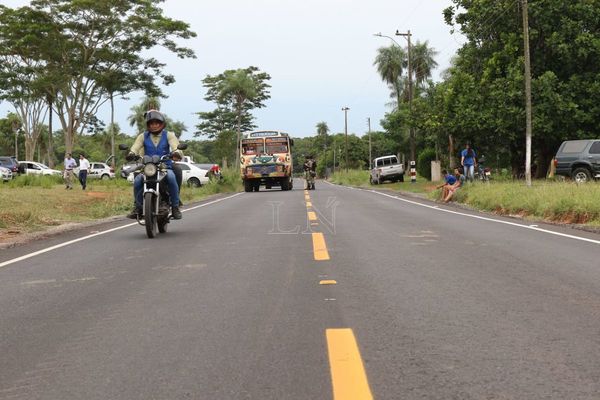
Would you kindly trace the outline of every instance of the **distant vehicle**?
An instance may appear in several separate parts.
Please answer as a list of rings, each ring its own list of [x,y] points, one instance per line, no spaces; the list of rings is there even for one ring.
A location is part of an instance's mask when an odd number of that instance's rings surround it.
[[[106,163],[100,162],[90,162],[90,168],[88,171],[87,179],[99,179],[106,180],[115,178],[115,173],[113,168]],[[78,174],[79,168],[74,169],[74,174]]]
[[[600,139],[592,139],[588,140],[572,140],[563,142],[559,148],[554,159],[555,173],[558,175],[570,177],[575,181],[579,183],[587,182],[595,178],[600,178]]]
[[[9,180],[13,179],[13,174],[11,170],[9,168],[3,167],[0,166],[0,180],[1,178],[3,182],[11,181]]]
[[[0,166],[10,169],[14,177],[18,174],[23,172],[23,170],[16,158],[11,156],[1,156],[0,159]]]
[[[222,179],[222,172],[219,165],[218,164],[204,163],[192,163],[199,168],[204,169],[209,171],[207,176],[211,179],[217,180],[217,181]]]
[[[179,165],[182,171],[182,182],[194,187],[200,187],[203,185],[208,183],[210,179],[209,176],[209,170],[200,168],[195,164],[187,162],[176,162],[177,165]]]
[[[387,180],[393,182],[399,181],[404,183],[404,165],[398,161],[398,157],[395,155],[388,155],[373,159],[373,167],[371,171],[369,179],[371,184],[380,184]]]
[[[62,172],[54,169],[50,169],[49,167],[44,164],[38,162],[30,161],[20,161],[19,164],[23,167],[25,175],[54,175],[61,176]]]
[[[273,186],[280,186],[282,190],[291,190],[293,187],[293,168],[291,148],[294,142],[288,133],[280,131],[251,131],[253,132],[244,133],[240,145],[241,174],[244,185],[245,192],[259,191],[260,186],[264,185],[268,190]]]

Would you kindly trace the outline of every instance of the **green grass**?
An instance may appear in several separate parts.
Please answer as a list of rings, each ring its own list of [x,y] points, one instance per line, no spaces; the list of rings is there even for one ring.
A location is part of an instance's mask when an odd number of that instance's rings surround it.
[[[78,181],[73,182],[74,190],[67,190],[61,177],[20,176],[9,182],[0,185],[0,241],[4,232],[29,232],[41,230],[47,227],[70,222],[80,222],[127,214],[133,205],[133,189],[131,183],[121,178],[109,180],[88,180],[87,191],[82,191]],[[214,194],[236,192],[243,190],[238,171],[225,170],[221,182],[211,182],[199,188],[184,186],[181,191],[181,197],[185,204],[200,200]]]
[[[496,213],[502,215],[514,215],[526,218],[542,219],[551,222],[584,224],[594,226],[600,226],[600,182],[593,182],[579,185],[570,181],[564,182],[549,180],[534,181],[532,187],[528,187],[521,181],[504,180],[485,183],[476,182],[467,184],[456,193],[452,201],[466,204],[476,209]],[[369,171],[352,170],[347,172],[343,171],[336,173],[329,180],[334,183],[359,187],[379,189],[385,189],[423,194],[433,200],[438,200],[440,196],[440,190],[434,188],[440,183],[430,182],[418,176],[416,183],[411,183],[409,179],[403,183],[386,183],[382,185],[369,185]]]

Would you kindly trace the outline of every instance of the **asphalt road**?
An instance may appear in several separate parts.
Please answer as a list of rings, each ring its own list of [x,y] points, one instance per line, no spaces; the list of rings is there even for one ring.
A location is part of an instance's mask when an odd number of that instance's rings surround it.
[[[0,399],[512,399],[600,399],[600,235],[485,215],[408,197],[345,188],[317,182],[317,191],[265,191],[224,196],[186,208],[183,220],[171,222],[168,233],[148,240],[143,228],[126,219],[0,251]]]

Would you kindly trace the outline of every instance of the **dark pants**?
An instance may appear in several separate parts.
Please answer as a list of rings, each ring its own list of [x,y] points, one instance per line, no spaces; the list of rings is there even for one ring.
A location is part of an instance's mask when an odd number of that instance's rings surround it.
[[[174,163],[173,162],[172,169],[175,175],[178,187],[180,190],[182,183],[182,172],[181,168],[178,164]]]
[[[82,186],[83,190],[87,189],[86,188],[87,176],[88,171],[86,170],[80,170],[79,173],[79,180]]]

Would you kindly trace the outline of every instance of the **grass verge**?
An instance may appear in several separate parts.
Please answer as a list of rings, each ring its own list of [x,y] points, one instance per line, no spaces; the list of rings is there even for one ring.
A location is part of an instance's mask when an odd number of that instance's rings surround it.
[[[71,222],[80,222],[94,220],[119,215],[123,215],[130,211],[133,204],[132,184],[121,178],[107,181],[88,180],[87,188],[84,192],[78,184],[71,190],[66,190],[60,177],[20,176],[5,184],[0,183],[0,241],[6,236],[43,230],[49,227]],[[181,197],[184,203],[188,204],[218,193],[237,192],[243,190],[238,171],[229,171],[223,172],[223,179],[219,182],[212,182],[199,188],[184,186],[181,190]]]
[[[476,209],[503,215],[509,215],[543,220],[556,223],[583,224],[600,228],[600,182],[592,182],[585,184],[578,184],[571,182],[561,182],[546,180],[534,181],[532,187],[528,187],[521,181],[492,181],[488,183],[469,183],[456,192],[454,202],[466,204]],[[418,177],[416,183],[407,182],[399,183],[387,183],[377,186],[369,184],[369,171],[342,171],[332,175],[330,181],[334,183],[376,189],[385,189],[423,194],[433,201],[440,198],[440,191],[435,188],[437,184]]]

